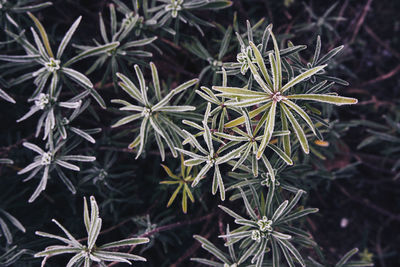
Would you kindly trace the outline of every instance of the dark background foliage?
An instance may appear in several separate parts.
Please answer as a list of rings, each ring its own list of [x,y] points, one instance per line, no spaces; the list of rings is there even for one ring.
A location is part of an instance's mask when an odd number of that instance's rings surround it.
[[[359,98],[359,104],[350,108],[337,108],[330,120],[338,119],[348,131],[342,133],[339,142],[326,149],[328,158],[305,163],[312,169],[299,173],[299,179],[310,179],[311,188],[306,197],[307,206],[319,207],[319,213],[303,222],[330,261],[335,262],[351,248],[359,247],[363,259],[372,258],[376,266],[399,266],[400,222],[400,179],[394,179],[400,170],[393,167],[399,158],[399,152],[389,150],[400,145],[380,132],[399,139],[400,103],[400,1],[391,0],[303,1],[317,15],[322,15],[333,3],[338,3],[331,15],[345,17],[346,21],[332,22],[334,30],[322,26],[309,31],[299,31],[299,25],[314,22],[301,0],[285,5],[283,1],[251,0],[235,1],[231,8],[210,14],[198,14],[208,20],[227,26],[232,23],[235,11],[241,26],[247,19],[254,23],[263,17],[267,22],[274,24],[274,32],[283,40],[291,40],[296,44],[305,44],[312,48],[315,46],[316,32],[320,31],[324,52],[342,44],[346,47],[338,58],[337,74],[351,84],[338,90],[340,94]],[[135,161],[134,155],[127,150],[118,135],[120,128],[111,130],[110,126],[115,120],[115,113],[92,105],[102,120],[95,120],[89,115],[80,117],[79,125],[84,128],[102,127],[103,132],[96,135],[97,145],[82,144],[77,151],[94,153],[101,164],[109,153],[118,157],[111,171],[115,173],[131,172],[108,183],[121,192],[110,191],[100,180],[96,185],[89,181],[80,185],[80,175],[72,178],[79,191],[73,196],[61,183],[51,182],[45,192],[32,204],[26,203],[35,185],[31,182],[23,183],[15,171],[26,165],[33,154],[21,147],[22,142],[33,138],[34,121],[15,123],[27,110],[28,106],[23,104],[31,89],[22,86],[8,91],[18,103],[15,105],[2,101],[0,107],[1,121],[0,156],[14,159],[15,165],[0,165],[0,207],[5,207],[27,227],[26,235],[15,231],[15,243],[21,247],[36,251],[43,249],[49,242],[33,235],[35,230],[58,232],[50,219],[56,218],[79,238],[85,236],[82,221],[82,196],[96,195],[104,222],[103,227],[108,233],[100,236],[100,241],[111,241],[148,230],[156,229],[148,250],[136,248],[135,253],[146,257],[149,261],[142,266],[196,266],[189,258],[206,255],[191,235],[200,234],[221,245],[217,237],[231,219],[218,209],[219,198],[211,196],[208,185],[194,191],[196,202],[189,205],[187,215],[182,214],[179,200],[169,208],[165,208],[172,189],[158,183],[166,178],[156,147],[148,150],[145,156]],[[57,32],[65,32],[78,16],[82,14],[83,18],[72,43],[90,44],[92,39],[98,37],[98,12],[104,12],[108,16],[109,1],[91,1],[55,0],[53,6],[36,13],[57,44],[63,36]],[[152,60],[157,66],[161,77],[176,84],[197,77],[205,63],[191,54],[181,43],[175,45],[169,35],[160,36],[156,43],[165,52],[161,55],[155,51]],[[201,37],[192,27],[182,27],[182,33],[195,34],[206,48],[215,49],[222,37],[220,31],[205,27],[205,37]],[[107,102],[123,93],[110,84],[97,89]],[[27,254],[19,260],[19,266],[36,266],[40,263]],[[357,148],[364,139],[375,135],[377,139],[366,147]],[[92,61],[88,60],[75,66],[82,72],[89,68]],[[59,266],[66,261],[62,257],[48,261],[53,266]],[[99,71],[90,76],[93,82],[100,81],[103,73]],[[226,61],[235,61],[236,50],[227,53]],[[167,157],[166,164],[172,169],[176,161]],[[310,250],[302,253],[314,256],[315,252]],[[395,122],[392,126],[384,118],[390,118]],[[224,204],[229,206],[240,205],[234,202]]]

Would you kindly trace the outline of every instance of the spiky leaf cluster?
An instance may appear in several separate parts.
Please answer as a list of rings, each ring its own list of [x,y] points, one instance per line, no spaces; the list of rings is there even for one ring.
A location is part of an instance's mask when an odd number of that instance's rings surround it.
[[[87,267],[92,266],[93,262],[100,264],[101,266],[105,266],[105,262],[123,262],[131,265],[131,261],[147,261],[143,257],[128,253],[113,251],[113,249],[125,246],[144,244],[149,242],[149,238],[130,238],[104,244],[105,245],[97,246],[96,243],[100,233],[102,224],[102,220],[99,216],[99,209],[95,199],[92,195],[90,198],[90,212],[85,197],[84,199],[84,213],[83,215],[85,228],[88,236],[86,245],[81,244],[73,235],[56,220],[52,220],[64,233],[67,238],[44,232],[37,231],[36,234],[43,237],[55,239],[66,244],[64,245],[57,245],[46,247],[44,251],[39,252],[35,254],[35,257],[43,257],[42,266],[44,266],[48,258],[58,255],[65,254],[75,254],[68,262],[66,266],[68,267],[77,266],[83,266]]]

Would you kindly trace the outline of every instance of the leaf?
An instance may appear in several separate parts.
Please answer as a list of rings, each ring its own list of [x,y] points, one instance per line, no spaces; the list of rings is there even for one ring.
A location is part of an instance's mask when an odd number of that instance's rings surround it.
[[[304,153],[308,154],[309,152],[309,147],[308,143],[307,138],[303,130],[300,125],[294,117],[293,115],[287,107],[282,103],[281,102],[281,107],[288,119],[294,129],[295,133],[304,152]]]
[[[317,135],[312,121],[308,115],[303,109],[293,102],[289,100],[283,100],[284,103],[292,109],[305,120],[308,125],[314,134],[315,135]]]
[[[318,60],[316,64],[321,65],[321,64],[325,64],[338,53],[344,48],[343,44],[342,46],[337,47],[329,51],[328,53]]]
[[[249,115],[250,119],[253,118],[262,112],[266,110],[272,105],[272,101],[268,103],[249,112]],[[224,127],[229,128],[235,127],[245,122],[245,118],[246,117],[242,116],[238,118],[231,121],[230,121],[224,125]]]
[[[292,79],[283,86],[280,90],[282,93],[286,91],[297,84],[306,79],[325,68],[328,65],[321,65],[323,66],[318,66],[308,70],[300,74]]]
[[[229,25],[229,26],[225,32],[223,39],[222,39],[218,55],[218,60],[222,60],[222,59],[226,53],[227,49],[228,49],[231,38],[232,32],[232,26]]]
[[[11,223],[21,231],[25,233],[26,231],[25,227],[20,223],[20,221],[9,213],[4,210],[1,210],[1,211],[7,218]]]
[[[236,213],[230,209],[224,206],[220,205],[217,206],[220,208],[225,212],[232,217],[236,219],[244,220],[244,218]]]
[[[262,141],[257,152],[257,159],[260,159],[266,147],[270,141],[272,136],[273,130],[274,132],[275,122],[276,110],[277,102],[272,100],[272,104],[270,109],[268,115],[267,119],[265,123],[265,129]]]
[[[96,142],[94,138],[84,131],[80,129],[74,127],[70,127],[69,129],[76,134],[90,142],[94,144]]]
[[[291,157],[291,148],[290,139],[290,135],[284,135],[283,138],[283,142],[284,150],[287,156],[290,157]],[[282,108],[280,108],[280,115],[282,127],[282,131],[288,131],[288,123],[287,118]]]
[[[8,244],[11,244],[13,242],[13,238],[11,233],[7,225],[4,220],[0,218],[0,227],[6,239]]]
[[[43,42],[49,56],[53,58],[54,58],[54,55],[51,49],[47,34],[43,26],[40,22],[31,12],[27,12],[28,16],[32,19],[35,24],[35,25],[39,31]]]
[[[102,109],[106,109],[106,105],[104,100],[94,88],[91,88],[89,91],[90,94],[96,101],[100,106]]]
[[[33,55],[0,55],[0,60],[11,62],[20,63],[27,63],[34,62],[34,60],[40,58],[40,56],[39,54],[35,54]]]
[[[221,9],[229,7],[233,4],[232,1],[226,0],[213,0],[215,1],[210,1],[205,4],[201,6],[201,9]]]
[[[298,261],[303,267],[306,266],[304,261],[297,249],[288,241],[284,239],[276,239],[279,243],[286,247],[289,251]]]
[[[77,166],[73,164],[57,159],[56,158],[55,163],[65,168],[75,171],[80,171],[80,168]]]
[[[130,246],[135,245],[148,243],[150,241],[149,238],[128,238],[130,239],[125,239],[113,242],[108,243],[101,246],[98,248],[105,249],[118,247],[125,246]]]
[[[213,244],[205,238],[201,236],[197,235],[193,235],[193,238],[200,242],[202,247],[220,260],[225,263],[229,263],[229,261],[223,253]]]
[[[48,7],[52,5],[52,2],[46,2],[42,3],[34,5],[23,6],[21,7],[15,6],[11,8],[12,11],[16,13],[24,13],[29,11],[33,12],[34,11],[40,10],[40,9]]]
[[[318,209],[316,208],[306,208],[308,209],[301,210],[297,212],[292,213],[279,220],[279,223],[286,223],[290,221],[295,220],[302,217],[312,213],[314,213],[318,212]]]
[[[253,220],[257,220],[257,216],[254,211],[249,202],[244,192],[241,188],[239,188],[243,201],[245,205],[246,210],[247,212]]]
[[[269,88],[270,93],[272,93],[271,90],[273,89],[273,85],[271,81],[263,58],[260,51],[258,49],[253,42],[249,42],[251,46],[256,59],[257,64],[260,69],[263,76],[269,86],[268,90]]]
[[[84,197],[84,222],[87,233],[89,233],[90,227],[90,220],[88,207],[86,199],[86,197]]]
[[[274,222],[279,219],[288,205],[289,202],[286,199],[285,201],[280,204],[280,205],[275,211],[271,219]]]
[[[155,92],[156,97],[159,102],[161,99],[161,91],[159,79],[158,72],[156,67],[154,63],[152,62],[150,62],[150,65],[152,73],[153,84]]]
[[[101,258],[108,261],[113,261],[126,262],[127,264],[127,260],[140,261],[148,261],[143,257],[127,253],[111,251],[100,250],[102,251],[97,251],[93,252],[93,255]]]
[[[267,95],[263,92],[261,92],[251,91],[246,89],[234,87],[228,87],[216,86],[212,86],[212,89],[223,93],[225,97],[226,96],[231,98],[240,97],[264,97]]]
[[[125,43],[122,47],[121,45],[121,49],[125,49],[133,47],[144,46],[151,43],[157,39],[159,37],[155,36],[153,37],[149,38],[145,38],[138,40],[132,41]]]
[[[188,196],[192,203],[196,202],[195,201],[194,197],[190,189],[187,184],[186,182],[184,185],[184,189],[187,193]]]
[[[274,77],[274,86],[275,91],[281,90],[282,84],[282,65],[281,60],[278,43],[277,42],[275,37],[272,31],[272,28],[269,28],[270,34],[272,38],[274,46],[274,50],[275,58],[274,56],[275,61],[274,62],[276,66],[276,73]]]
[[[93,88],[93,84],[91,82],[86,76],[79,72],[72,69],[63,67],[62,70],[62,72],[81,85],[85,87],[92,88]]]
[[[63,66],[63,68],[68,66],[81,60],[88,57],[93,56],[99,55],[105,53],[118,47],[121,44],[118,42],[114,42],[107,44],[98,46],[93,48],[88,49],[84,51],[67,61]]]
[[[172,90],[174,95],[179,93],[198,83],[199,79],[195,78],[195,79],[190,80],[180,85]]]
[[[220,169],[219,171],[219,166],[217,165],[215,165],[215,169],[217,180],[218,185],[220,193],[220,197],[223,202],[225,199],[225,189],[221,174]]]
[[[183,185],[181,182],[177,188],[176,188],[174,192],[171,196],[167,204],[167,208],[168,207],[172,204]]]
[[[145,84],[145,80],[142,72],[139,66],[136,64],[134,67],[137,78],[138,78],[141,96],[144,101],[145,106],[146,105],[150,105],[149,104],[147,96],[147,89]]]
[[[88,249],[91,250],[94,246],[100,232],[102,224],[102,220],[99,218],[94,219],[94,220],[88,234]]]
[[[309,100],[326,103],[338,105],[357,104],[358,100],[354,98],[338,96],[333,95],[319,94],[297,94],[295,95],[291,95],[287,96],[288,99]]]
[[[67,187],[71,192],[72,194],[76,194],[76,190],[73,184],[72,183],[67,177],[64,173],[60,168],[56,167],[56,171],[57,171],[59,177],[62,181]]]
[[[59,159],[68,161],[72,160],[71,161],[90,162],[97,160],[95,159],[97,158],[92,156],[76,155],[67,155],[63,156],[60,156]]]
[[[345,265],[351,257],[357,253],[358,253],[358,248],[355,248],[351,250],[344,255],[335,266],[336,267],[344,267]]]
[[[271,238],[272,260],[272,266],[275,267],[279,267],[280,265],[280,253],[277,246],[276,240],[273,238]]]
[[[140,112],[139,114],[136,114],[130,115],[119,120],[114,124],[111,127],[113,128],[121,126],[131,122],[140,118],[143,116]]]
[[[39,184],[32,195],[31,196],[28,201],[30,203],[31,203],[39,196],[41,192],[45,190],[47,183],[48,178],[49,168],[50,167],[46,166],[43,173],[42,177]]]
[[[82,16],[80,16],[73,24],[67,32],[63,38],[58,48],[57,55],[57,59],[61,58],[62,55],[64,51],[72,36],[76,30],[79,25],[82,18]]]
[[[41,155],[45,153],[41,148],[34,144],[28,142],[24,142],[23,145],[25,147],[36,152],[37,153]]]
[[[82,248],[83,246],[71,235],[69,231],[62,226],[57,220],[53,219],[52,218],[52,222],[54,222],[65,234],[71,242],[75,247]]]
[[[205,176],[207,172],[211,169],[212,165],[212,164],[207,163],[209,164],[207,164],[201,169],[192,183],[192,185],[190,186],[194,187],[198,184],[200,180],[204,178],[203,176]]]

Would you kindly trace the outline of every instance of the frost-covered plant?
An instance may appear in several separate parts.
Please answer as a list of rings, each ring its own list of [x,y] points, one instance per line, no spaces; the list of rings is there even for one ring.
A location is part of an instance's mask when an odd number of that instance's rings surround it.
[[[156,0],[161,3],[149,9],[149,12],[154,12],[155,14],[153,18],[157,18],[157,23],[161,26],[165,25],[169,25],[175,19],[175,32],[179,29],[179,22],[187,23],[191,26],[195,27],[202,35],[204,35],[203,31],[200,26],[209,26],[213,27],[214,25],[200,18],[193,14],[194,11],[203,10],[213,10],[225,8],[231,6],[233,2],[226,0]]]
[[[278,207],[273,208],[273,202],[274,188],[271,186],[264,203],[260,203],[258,197],[254,196],[253,200],[257,208],[252,207],[243,191],[241,190],[242,197],[249,217],[249,219],[243,217],[224,206],[219,207],[231,216],[235,218],[235,223],[241,226],[226,234],[219,237],[229,237],[229,241],[224,244],[228,245],[240,242],[240,246],[244,251],[242,255],[238,260],[238,264],[244,263],[247,259],[251,257],[251,263],[256,263],[256,266],[262,266],[266,248],[271,246],[273,266],[281,266],[281,255],[283,255],[286,261],[289,266],[294,266],[294,260],[305,267],[305,263],[299,252],[292,243],[299,242],[308,244],[312,244],[309,234],[299,229],[292,226],[288,223],[309,214],[317,212],[319,209],[311,209],[293,210],[304,191],[299,191],[290,202],[287,200],[280,203]]]
[[[78,45],[76,46],[82,50],[82,52],[89,51],[106,46],[110,47],[109,49],[105,50],[100,54],[98,54],[96,61],[85,74],[89,74],[105,66],[106,71],[105,72],[102,81],[106,81],[111,72],[114,81],[118,80],[116,74],[122,69],[127,69],[129,64],[139,62],[138,58],[151,57],[152,53],[139,49],[142,47],[150,44],[157,39],[157,35],[152,37],[139,39],[132,35],[133,32],[140,19],[138,15],[131,18],[126,18],[120,23],[118,23],[115,8],[113,4],[109,5],[110,13],[110,26],[111,24],[110,34],[108,34],[106,28],[102,15],[99,15],[99,21],[101,37],[101,42],[96,41],[96,46],[88,46]]]
[[[20,221],[4,209],[0,208],[0,237],[4,236],[8,244],[12,244],[13,242],[13,237],[10,228],[6,222],[7,221],[13,225],[15,227],[21,231],[25,233],[26,231],[25,227],[22,225]]]
[[[31,26],[31,31],[36,45],[31,44],[24,35],[20,37],[10,32],[7,33],[12,37],[24,48],[26,55],[0,55],[0,60],[21,63],[25,63],[27,67],[40,67],[32,72],[27,72],[23,75],[13,80],[9,85],[13,86],[34,78],[34,84],[37,86],[31,97],[32,100],[39,95],[49,85],[48,95],[52,98],[56,96],[62,88],[60,80],[68,79],[75,82],[85,89],[89,93],[98,101],[101,106],[105,107],[104,102],[99,95],[93,88],[92,82],[83,74],[69,67],[72,64],[87,57],[95,55],[116,47],[119,43],[115,42],[87,50],[67,60],[62,59],[64,52],[79,24],[81,20],[81,16],[76,20],[64,36],[58,47],[56,55],[52,50],[48,36],[43,26],[37,18],[33,14],[28,13],[31,18],[34,22],[37,29],[39,31],[40,37],[35,30]],[[48,84],[49,79],[50,83]]]
[[[17,28],[21,28],[17,21],[13,18],[15,14],[16,15],[27,12],[32,12],[37,11],[52,5],[52,2],[48,1],[46,2],[36,4],[32,3],[31,4],[32,0],[20,0],[14,1],[4,0],[0,0],[0,21],[1,25],[4,25],[3,29],[9,29],[11,24],[12,25]]]
[[[33,162],[18,172],[19,175],[24,174],[30,172],[30,174],[24,181],[30,180],[36,176],[40,171],[42,173],[42,177],[39,184],[29,200],[29,202],[33,202],[40,194],[40,193],[46,189],[48,178],[49,180],[49,173],[55,170],[59,177],[72,193],[76,193],[75,188],[70,180],[65,174],[60,167],[75,171],[80,171],[80,167],[69,162],[69,161],[88,162],[93,162],[96,158],[92,156],[78,155],[64,155],[62,150],[64,143],[63,141],[56,143],[55,146],[51,144],[54,141],[50,141],[50,145],[49,150],[45,151],[37,145],[28,142],[24,142],[23,145],[27,148],[35,152],[40,155],[34,157]],[[52,136],[49,138],[53,138]]]
[[[246,86],[244,88],[236,87],[229,87],[213,86],[213,89],[219,92],[218,96],[237,100],[226,105],[244,108],[254,106],[259,106],[248,115],[252,118],[263,112],[262,117],[258,123],[264,128],[264,134],[256,155],[258,160],[260,159],[267,145],[270,141],[275,128],[275,123],[278,111],[280,110],[282,123],[282,131],[288,131],[288,121],[289,121],[299,141],[304,152],[309,154],[309,148],[307,138],[301,126],[294,116],[292,111],[299,115],[315,133],[313,122],[304,110],[292,100],[306,100],[339,105],[357,103],[357,99],[328,94],[302,93],[297,93],[293,92],[293,88],[298,84],[324,69],[328,65],[317,66],[295,76],[291,75],[293,70],[289,71],[290,65],[287,70],[289,75],[288,80],[284,85],[283,80],[282,63],[277,42],[270,26],[269,30],[274,44],[274,53],[269,53],[269,62],[271,66],[270,73],[267,69],[262,54],[254,43],[250,42],[251,49],[246,54],[246,59],[252,73],[252,77],[257,83],[261,91],[252,90]],[[242,116],[226,124],[225,127],[229,128],[239,125],[244,122],[244,117]],[[287,155],[290,156],[290,138],[284,138],[284,148]],[[256,64],[252,63],[254,57]]]
[[[83,17],[76,19],[65,35],[58,36],[58,25],[45,25],[56,34],[48,36],[39,19],[28,13],[36,28],[31,28],[34,44],[25,32],[5,27],[11,41],[7,45],[21,45],[0,55],[2,61],[0,83],[0,98],[12,103],[24,96],[7,90],[33,88],[31,94],[16,121],[33,128],[20,131],[26,138],[0,150],[0,163],[13,164],[7,152],[21,144],[35,153],[25,167],[20,168],[18,159],[15,165],[4,167],[20,174],[28,174],[24,181],[36,178],[41,180],[28,201],[33,202],[46,188],[51,177],[58,176],[73,194],[95,190],[104,200],[100,205],[103,211],[109,210],[118,226],[109,228],[105,232],[121,227],[127,239],[96,246],[102,225],[95,197],[90,197],[91,211],[84,199],[84,221],[87,238],[76,239],[58,221],[52,220],[67,237],[41,232],[37,235],[61,241],[63,245],[51,245],[34,256],[43,258],[42,267],[50,257],[62,254],[72,254],[67,266],[104,266],[146,259],[129,253],[136,245],[148,243],[142,251],[158,246],[158,240],[166,253],[169,243],[181,242],[180,235],[168,230],[205,221],[203,233],[193,236],[213,256],[191,259],[199,263],[217,267],[264,266],[328,266],[321,256],[317,260],[303,255],[313,248],[319,256],[320,250],[308,232],[303,217],[318,211],[298,205],[302,195],[317,184],[311,177],[320,179],[325,148],[339,139],[334,123],[329,124],[327,119],[331,110],[326,104],[345,105],[356,104],[358,99],[336,95],[334,85],[348,85],[345,81],[332,74],[337,63],[332,60],[344,47],[340,45],[321,56],[321,39],[318,35],[315,51],[308,61],[301,56],[307,46],[284,42],[292,36],[285,34],[275,36],[270,25],[262,18],[255,25],[239,23],[237,14],[233,13],[233,25],[222,25],[207,18],[210,11],[229,7],[233,2],[225,0],[133,0],[130,8],[126,1],[115,0],[108,4],[110,19],[105,22],[101,13],[98,21],[100,33],[91,40],[77,40],[75,33]],[[219,199],[227,202],[219,207],[226,213],[216,212],[215,208],[206,216],[176,222],[171,210],[159,210],[156,206],[158,200],[168,198],[167,208],[179,197],[183,213],[188,213],[188,199],[205,207],[217,199],[209,198],[209,192],[215,195],[219,190]],[[24,227],[2,207],[0,211],[0,235],[4,235],[8,244],[1,252],[0,265],[12,264],[24,252],[11,245],[13,240],[8,222],[23,232]],[[348,261],[356,250],[352,250],[337,263],[337,267],[371,265],[363,261]],[[188,30],[195,28],[204,36],[203,26],[216,27],[224,36],[212,33],[203,40]],[[154,203],[139,216],[131,213],[131,204]],[[219,234],[208,236],[204,234],[218,213]],[[142,158],[139,169],[131,166],[132,158],[119,155],[134,150],[137,159]],[[217,236],[225,243],[228,253],[213,243]],[[107,109],[102,97],[123,107]],[[154,49],[159,56],[153,58],[160,70],[160,77],[155,63],[147,61]],[[135,102],[125,100],[117,94],[120,88]],[[136,238],[132,238],[129,222],[136,224]],[[168,195],[161,185],[173,185],[172,195]],[[232,230],[228,224],[224,233],[225,219],[237,225]],[[89,94],[96,99],[103,111],[88,99]],[[170,163],[180,155],[180,168]],[[56,54],[51,48],[58,40],[59,44]],[[194,55],[207,63],[198,65]],[[52,203],[57,199],[46,195],[46,200]],[[146,167],[155,164],[150,176]],[[70,42],[78,52],[67,49]],[[333,155],[339,150],[335,146],[329,154]],[[152,191],[141,190],[144,185]],[[389,135],[371,132],[382,137]],[[40,136],[43,140],[30,141]],[[24,1],[15,1],[20,7]],[[45,2],[36,8],[48,6]],[[128,254],[122,251],[130,246]],[[186,23],[187,29],[179,29]],[[231,38],[233,30],[237,38]],[[164,161],[161,170],[159,160]],[[94,134],[101,132],[99,139]]]
[[[116,73],[120,79],[119,86],[135,100],[139,102],[140,106],[132,104],[124,100],[118,99],[113,99],[112,102],[124,105],[120,110],[125,111],[134,112],[134,114],[124,117],[111,126],[118,127],[136,120],[141,120],[140,128],[140,132],[134,140],[129,146],[130,149],[139,146],[136,158],[140,156],[148,139],[150,138],[150,131],[152,129],[163,161],[165,158],[164,141],[165,142],[175,158],[178,155],[175,147],[180,146],[179,139],[185,137],[180,128],[172,120],[173,116],[182,112],[191,111],[195,110],[194,106],[171,105],[169,103],[174,96],[183,92],[198,82],[198,79],[193,79],[182,84],[171,90],[163,97],[158,74],[156,66],[152,63],[150,63],[153,81],[153,87],[156,103],[152,103],[153,98],[149,96],[149,91],[144,78],[143,74],[138,65],[134,66],[139,85],[140,91],[137,87],[128,77],[121,73]]]
[[[84,223],[87,234],[87,244],[85,245],[81,244],[76,238],[55,219],[52,220],[64,233],[67,238],[44,232],[37,231],[36,234],[43,237],[55,239],[63,242],[66,245],[55,245],[47,247],[42,251],[35,254],[35,257],[44,257],[42,261],[42,266],[44,266],[48,258],[62,254],[75,254],[68,262],[66,266],[68,267],[77,266],[83,266],[87,267],[91,266],[93,262],[97,263],[101,266],[106,266],[104,262],[123,262],[131,265],[131,261],[147,261],[143,257],[128,253],[113,251],[113,249],[126,246],[144,244],[149,242],[149,238],[130,238],[104,244],[100,246],[95,245],[100,233],[102,224],[102,220],[99,216],[99,209],[95,199],[92,195],[90,198],[90,212],[85,197],[84,199]]]

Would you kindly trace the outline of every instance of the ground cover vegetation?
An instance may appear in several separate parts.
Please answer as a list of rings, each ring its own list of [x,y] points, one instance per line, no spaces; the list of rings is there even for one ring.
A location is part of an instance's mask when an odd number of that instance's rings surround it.
[[[399,227],[400,134],[399,43],[400,19],[395,15],[400,6],[397,1],[323,1],[136,0],[68,1],[0,0],[0,104],[2,125],[0,147],[0,266],[218,266],[222,267],[263,266],[333,266],[337,267],[392,266],[399,264],[399,235],[392,232]]]

